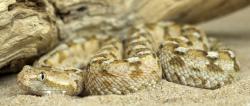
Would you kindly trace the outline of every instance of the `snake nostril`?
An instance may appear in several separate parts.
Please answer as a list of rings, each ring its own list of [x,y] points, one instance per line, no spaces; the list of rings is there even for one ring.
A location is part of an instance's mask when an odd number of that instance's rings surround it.
[[[81,12],[87,10],[87,7],[81,7],[77,8],[77,11]]]

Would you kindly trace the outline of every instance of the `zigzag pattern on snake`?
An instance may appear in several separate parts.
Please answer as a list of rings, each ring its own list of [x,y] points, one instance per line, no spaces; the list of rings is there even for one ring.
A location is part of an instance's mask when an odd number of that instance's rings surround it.
[[[38,95],[61,93],[69,95],[77,95],[83,92],[93,95],[116,94],[126,94],[138,91],[147,87],[154,86],[162,79],[181,84],[200,88],[213,89],[219,88],[224,85],[232,83],[237,78],[236,76],[239,70],[240,70],[235,55],[231,50],[216,46],[216,43],[209,41],[204,32],[193,26],[187,25],[181,25],[173,23],[157,23],[137,26],[132,28],[124,35],[122,39],[117,36],[97,36],[86,38],[77,38],[60,45],[54,50],[42,57],[32,66],[25,66],[18,76],[18,83],[22,89],[30,93]]]

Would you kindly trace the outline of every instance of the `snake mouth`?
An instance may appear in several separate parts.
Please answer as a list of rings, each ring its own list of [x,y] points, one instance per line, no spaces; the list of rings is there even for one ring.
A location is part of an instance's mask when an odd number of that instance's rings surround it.
[[[63,90],[40,90],[34,91],[30,90],[29,93],[33,95],[41,96],[48,95],[55,95],[60,94],[67,95],[67,91]]]
[[[36,95],[40,96],[45,95],[60,94],[66,95],[68,92],[69,91],[63,90],[57,89],[59,90],[53,89],[43,89],[43,87],[39,86],[41,87],[37,86],[33,85],[35,86],[28,86],[23,82],[18,81],[18,83],[17,83],[19,87],[28,93],[33,94],[31,95]]]
[[[39,91],[41,95],[46,95],[59,94],[63,94],[63,95],[67,94],[67,91],[63,90],[39,90],[38,93]]]

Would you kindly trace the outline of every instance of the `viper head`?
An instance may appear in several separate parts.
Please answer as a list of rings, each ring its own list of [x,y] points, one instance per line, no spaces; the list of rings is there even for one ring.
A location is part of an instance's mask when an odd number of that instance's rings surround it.
[[[47,67],[38,67],[40,68],[28,66],[24,66],[24,67],[17,77],[17,82],[20,87],[20,88],[29,93],[37,95],[59,94],[73,95],[77,95],[82,91],[83,85],[83,78],[81,70],[73,69],[62,69]]]

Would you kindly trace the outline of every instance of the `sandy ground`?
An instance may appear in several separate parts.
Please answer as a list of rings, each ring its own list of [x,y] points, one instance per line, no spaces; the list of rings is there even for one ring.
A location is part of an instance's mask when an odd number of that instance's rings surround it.
[[[209,90],[190,87],[176,84],[163,80],[154,88],[149,88],[136,93],[131,94],[127,95],[113,95],[99,96],[77,97],[73,97],[60,95],[56,95],[46,96],[40,97],[31,95],[27,95],[17,87],[16,82],[16,75],[0,76],[0,106],[11,105],[15,106],[22,105],[33,105],[37,106],[50,105],[73,105],[71,106],[80,105],[121,105],[245,105],[250,106],[250,53],[250,7],[243,10],[223,18],[205,23],[200,26],[208,32],[209,36],[213,36],[216,37],[229,47],[235,50],[241,65],[240,80],[230,85],[221,88],[216,90]]]

